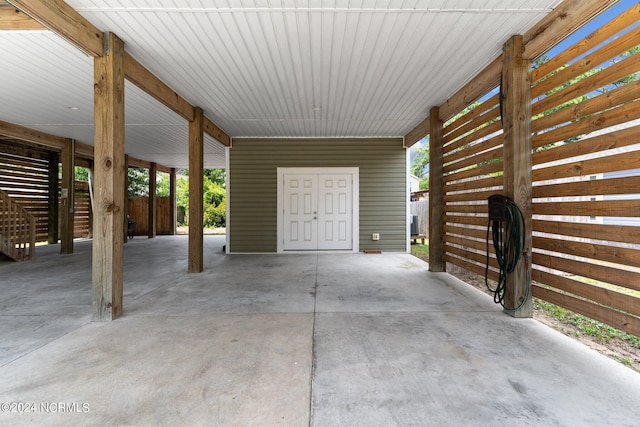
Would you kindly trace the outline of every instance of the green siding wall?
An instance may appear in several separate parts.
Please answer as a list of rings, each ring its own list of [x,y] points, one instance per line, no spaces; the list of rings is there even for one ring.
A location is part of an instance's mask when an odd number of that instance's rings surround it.
[[[277,252],[277,167],[358,167],[360,186],[359,208],[360,212],[360,250],[377,249],[385,251],[406,252],[406,207],[407,203],[406,176],[406,154],[400,139],[253,139],[233,139],[233,146],[229,152],[229,164],[228,177],[230,188],[229,206],[230,210],[230,251],[235,252]],[[381,240],[377,242],[370,240],[373,232],[381,233]]]

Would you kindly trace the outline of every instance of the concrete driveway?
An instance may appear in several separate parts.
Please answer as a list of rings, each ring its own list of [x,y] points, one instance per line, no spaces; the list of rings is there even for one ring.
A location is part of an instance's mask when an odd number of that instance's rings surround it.
[[[58,246],[38,248],[35,260],[22,263],[0,262],[0,425],[299,426],[640,426],[640,375],[531,319],[514,319],[502,313],[488,296],[444,273],[430,273],[425,263],[407,254],[222,255],[223,236],[205,236],[205,272],[187,275],[187,236],[163,236],[153,239],[136,237],[125,246],[125,277],[124,316],[109,323],[91,323],[91,242],[76,241],[74,255],[60,255]]]

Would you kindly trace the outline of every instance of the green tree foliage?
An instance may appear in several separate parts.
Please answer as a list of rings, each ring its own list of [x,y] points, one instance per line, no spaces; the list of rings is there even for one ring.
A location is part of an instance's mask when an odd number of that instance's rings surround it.
[[[429,177],[427,171],[426,173],[427,166],[429,163],[429,147],[428,142],[422,146],[415,149],[415,155],[412,161],[410,168],[411,173],[421,179],[419,185],[420,190],[427,190],[429,187]]]
[[[223,169],[204,169],[204,175],[213,183],[218,184],[225,188],[226,182],[226,171]]]
[[[226,174],[223,169],[205,169],[203,173],[203,225],[206,227],[223,227],[226,223],[226,191],[225,186]],[[189,191],[188,170],[180,170],[176,179],[176,203],[178,208],[188,212],[189,206]],[[158,181],[157,188],[157,192],[158,196],[169,196],[170,192],[170,176],[167,174],[161,174]]]
[[[148,169],[138,168],[129,168],[128,173],[128,197],[140,197],[149,195],[149,173]]]
[[[170,176],[165,173],[160,173],[157,180],[156,189],[156,193],[158,197],[170,197]]]
[[[412,161],[410,170],[412,174],[418,177],[422,177],[429,162],[429,145],[425,145],[414,150],[415,156]]]
[[[89,172],[88,168],[77,166],[76,165],[74,169],[75,180],[78,181],[82,181],[86,182],[89,181]]]
[[[204,216],[203,221],[205,227],[221,227],[226,225],[226,191],[224,187],[224,170],[221,174],[216,172],[222,170],[216,170],[205,170],[203,178],[203,188]],[[218,181],[222,178],[222,184]],[[216,180],[214,182],[211,177]]]
[[[204,181],[203,185],[204,193],[204,218],[203,220],[205,227],[224,227],[226,224],[226,171],[223,169],[204,169]]]

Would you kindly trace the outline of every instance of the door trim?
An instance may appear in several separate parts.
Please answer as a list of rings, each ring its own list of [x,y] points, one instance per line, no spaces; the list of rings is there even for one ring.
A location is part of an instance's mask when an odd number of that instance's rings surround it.
[[[359,167],[277,167],[277,253],[323,253],[338,252],[359,253]],[[353,180],[352,193],[352,250],[320,251],[284,251],[284,232],[283,228],[284,214],[284,199],[283,195],[285,174],[347,174],[351,175]]]

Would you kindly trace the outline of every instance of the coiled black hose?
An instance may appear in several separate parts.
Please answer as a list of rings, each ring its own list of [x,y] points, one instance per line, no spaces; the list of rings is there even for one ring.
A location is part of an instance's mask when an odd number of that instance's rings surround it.
[[[514,271],[520,258],[520,253],[525,251],[524,243],[525,229],[524,217],[521,211],[515,203],[506,197],[500,196],[499,199],[500,207],[504,206],[504,214],[497,218],[492,218],[492,208],[490,205],[490,212],[489,221],[487,227],[486,248],[485,284],[489,291],[493,293],[495,303],[499,303],[506,311],[516,311],[523,307],[529,296],[531,286],[527,285],[525,297],[517,307],[506,307],[504,300],[506,288],[507,275]],[[499,268],[498,284],[495,289],[491,288],[488,282],[489,258],[489,232],[491,228],[493,243]],[[489,202],[491,205],[491,197]]]

